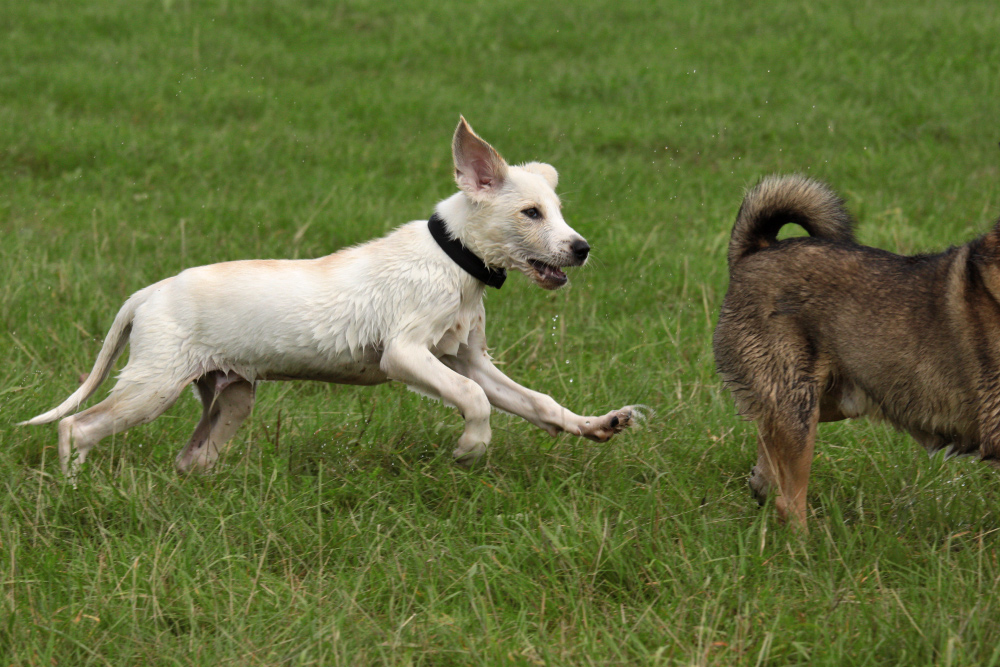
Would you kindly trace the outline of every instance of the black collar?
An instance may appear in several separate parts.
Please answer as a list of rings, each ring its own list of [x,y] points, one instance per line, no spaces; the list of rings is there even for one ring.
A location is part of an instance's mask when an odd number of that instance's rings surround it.
[[[465,271],[488,286],[499,289],[503,284],[506,278],[506,269],[494,269],[487,266],[481,259],[458,240],[450,237],[441,218],[435,213],[428,222],[428,227],[433,238],[449,257]]]

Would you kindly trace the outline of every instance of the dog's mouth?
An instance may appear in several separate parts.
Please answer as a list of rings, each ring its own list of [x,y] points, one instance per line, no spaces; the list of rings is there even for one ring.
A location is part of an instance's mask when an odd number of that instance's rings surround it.
[[[531,259],[527,261],[533,270],[533,277],[537,284],[545,289],[553,290],[561,287],[568,282],[568,277],[559,267],[553,266],[540,261]]]

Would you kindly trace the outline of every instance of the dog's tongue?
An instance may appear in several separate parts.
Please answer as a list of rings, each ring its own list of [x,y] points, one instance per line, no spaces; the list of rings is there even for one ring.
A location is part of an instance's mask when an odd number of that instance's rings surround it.
[[[543,274],[547,279],[551,279],[559,281],[565,281],[567,278],[566,274],[559,268],[551,266],[545,265],[543,269]]]
[[[558,284],[564,284],[568,279],[565,273],[560,268],[540,263],[536,267],[545,281]]]

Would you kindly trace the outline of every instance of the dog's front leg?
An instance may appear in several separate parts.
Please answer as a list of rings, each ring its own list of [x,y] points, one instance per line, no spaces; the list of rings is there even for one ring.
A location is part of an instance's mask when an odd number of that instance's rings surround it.
[[[395,343],[387,347],[382,355],[381,368],[390,379],[403,382],[412,388],[426,394],[437,397],[459,409],[465,420],[465,429],[456,446],[453,455],[457,463],[466,467],[470,466],[484,454],[491,439],[490,416],[490,403],[482,388],[468,378],[448,368],[423,345]]]
[[[485,393],[491,404],[502,410],[519,416],[545,430],[553,436],[563,431],[603,443],[630,425],[635,415],[630,405],[601,416],[580,416],[562,406],[551,397],[519,385],[494,366],[484,346],[474,345],[478,336],[472,335],[469,346],[463,346],[457,357],[450,358],[455,370],[474,381]]]

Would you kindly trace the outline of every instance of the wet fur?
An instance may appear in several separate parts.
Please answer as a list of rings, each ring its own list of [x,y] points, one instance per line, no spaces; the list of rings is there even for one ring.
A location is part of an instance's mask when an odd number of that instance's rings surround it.
[[[99,440],[160,416],[192,381],[203,406],[203,416],[175,463],[179,472],[211,467],[252,408],[259,381],[301,379],[367,386],[395,380],[459,408],[466,424],[452,455],[465,466],[481,457],[491,439],[490,406],[521,416],[553,435],[563,431],[603,442],[629,425],[633,414],[629,406],[600,416],[577,416],[549,397],[516,384],[494,366],[487,350],[483,298],[485,285],[461,269],[433,240],[426,219],[407,223],[382,238],[313,260],[254,260],[221,263],[189,269],[136,292],[119,311],[90,374],[76,392],[56,408],[25,422],[36,425],[59,420],[59,454],[63,470],[72,477]],[[559,179],[554,168],[541,162],[512,167],[462,119],[451,142],[458,192],[435,207],[448,232],[493,268],[519,270],[545,289],[556,289],[567,281],[560,267],[584,265],[590,252],[586,241],[564,221],[555,188]],[[71,415],[100,387],[127,344],[130,358],[106,400],[82,412]]]
[[[735,398],[739,413],[758,425],[758,461],[751,474],[750,485],[761,500],[773,489],[779,514],[805,528],[807,485],[818,423],[868,415],[882,419],[907,432],[930,452],[946,448],[954,454],[976,454],[995,465],[1000,449],[1000,223],[983,237],[935,255],[901,256],[855,242],[852,221],[839,197],[823,184],[800,176],[768,177],[748,193],[737,216],[728,253],[730,282],[713,340],[718,371]],[[777,241],[778,230],[787,223],[801,224],[812,236]]]

